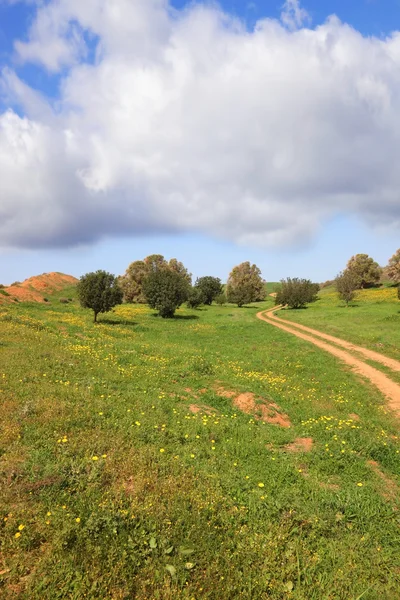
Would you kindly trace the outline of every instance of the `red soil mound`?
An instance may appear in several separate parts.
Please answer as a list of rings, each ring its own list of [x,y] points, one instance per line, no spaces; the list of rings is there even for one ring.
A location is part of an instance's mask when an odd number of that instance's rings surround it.
[[[4,288],[7,295],[0,294],[0,303],[15,302],[16,299],[21,302],[44,302],[45,297],[72,285],[76,284],[78,280],[72,276],[60,273],[52,272],[29,278],[21,283]]]

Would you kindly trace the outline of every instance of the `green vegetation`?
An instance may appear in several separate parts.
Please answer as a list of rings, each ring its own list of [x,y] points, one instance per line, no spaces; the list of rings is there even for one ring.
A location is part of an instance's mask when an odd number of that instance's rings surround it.
[[[176,319],[162,320],[143,304],[118,306],[95,326],[78,303],[22,304],[0,307],[1,344],[0,467],[1,546],[0,597],[28,600],[81,599],[193,599],[232,600],[240,598],[313,600],[334,599],[394,600],[400,588],[399,523],[399,441],[397,424],[385,408],[381,395],[345,369],[331,356],[298,339],[255,319],[256,312],[274,305],[271,299],[248,309],[213,306],[197,311],[181,308]],[[366,340],[370,332],[372,310],[382,336],[393,341],[398,329],[387,316],[398,318],[398,300],[369,300],[375,293],[396,295],[396,289],[362,291],[358,308],[339,309],[335,292],[328,292],[306,311],[284,311],[298,319],[331,313],[350,330],[347,314],[364,315],[357,325]],[[289,428],[261,420],[266,413],[287,424]],[[313,440],[309,453],[297,438]],[[229,392],[248,394],[234,402]],[[253,404],[253,415],[241,412]]]
[[[108,312],[117,305],[122,303],[123,297],[123,293],[119,286],[115,276],[99,269],[98,271],[89,273],[81,277],[77,285],[77,292],[80,303],[82,307],[92,309],[94,313],[94,322],[96,322],[98,314]],[[60,298],[59,302],[65,304],[70,301],[65,298]]]
[[[356,295],[356,291],[358,288],[358,279],[355,275],[350,269],[346,269],[346,270],[338,275],[335,280],[335,285],[339,298],[345,302],[348,307],[349,302],[353,301]]]
[[[190,308],[197,308],[203,304],[205,303],[205,296],[203,292],[199,287],[194,286],[190,288],[188,295],[187,306]]]
[[[360,289],[371,287],[379,282],[382,274],[382,269],[373,259],[366,254],[357,254],[348,261],[346,270],[350,271],[357,282],[357,288]]]
[[[311,303],[316,301],[319,289],[319,285],[311,282],[310,280],[295,278],[287,278],[286,280],[282,280],[277,292],[275,303],[278,305],[286,305],[293,309],[303,308],[306,304]]]
[[[188,300],[190,292],[190,285],[185,275],[177,271],[168,269],[161,268],[153,271],[145,278],[143,285],[143,293],[150,307],[157,310],[162,318],[172,318],[177,310],[184,302]]]
[[[160,270],[168,270],[182,275],[189,285],[191,285],[191,275],[184,266],[183,263],[174,258],[168,262],[162,255],[154,254],[147,257],[143,260],[135,261],[130,264],[127,269],[124,276],[119,278],[119,283],[124,293],[124,298],[125,302],[134,303],[146,303],[146,296],[144,292],[144,286],[146,278],[155,271]]]
[[[215,277],[209,276],[204,276],[197,279],[195,283],[195,287],[199,289],[202,293],[204,298],[204,303],[207,305],[211,305],[214,300],[222,293],[223,287],[220,279]]]
[[[374,288],[358,291],[354,301],[347,310],[338,297],[336,290],[332,287],[327,287],[321,290],[317,302],[309,306],[307,310],[297,311],[284,310],[280,311],[279,316],[303,324],[382,353],[400,360],[400,307],[397,296],[397,287],[385,286],[381,288]]]
[[[397,283],[400,282],[400,247],[391,258],[390,258],[387,269],[387,274],[389,278],[393,281]]]
[[[266,296],[265,283],[261,276],[261,270],[254,264],[252,265],[247,261],[233,268],[229,276],[226,288],[226,295],[229,302],[236,304],[240,307],[252,302],[263,301]]]

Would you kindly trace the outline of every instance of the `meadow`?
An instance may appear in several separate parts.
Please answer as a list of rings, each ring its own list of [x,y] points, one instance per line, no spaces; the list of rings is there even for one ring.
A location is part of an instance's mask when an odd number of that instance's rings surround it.
[[[400,521],[398,421],[387,411],[383,397],[323,351],[255,319],[256,312],[272,305],[273,299],[247,308],[209,306],[198,310],[180,309],[174,320],[162,320],[144,305],[122,305],[93,323],[92,312],[81,309],[76,301],[64,306],[55,295],[48,304],[0,305],[0,517],[0,597],[35,600],[78,599],[136,600],[202,599],[391,600],[400,597]],[[390,320],[380,319],[381,339],[395,341]],[[322,301],[306,311],[296,311],[295,320],[319,312]]]
[[[386,284],[380,288],[375,288],[360,290],[356,293],[356,298],[347,306],[338,300],[337,294],[333,287],[327,287],[320,291],[318,300],[304,309],[295,311],[285,310],[281,311],[279,316],[314,328],[382,353],[400,360],[400,304],[397,293],[397,288],[389,284]]]

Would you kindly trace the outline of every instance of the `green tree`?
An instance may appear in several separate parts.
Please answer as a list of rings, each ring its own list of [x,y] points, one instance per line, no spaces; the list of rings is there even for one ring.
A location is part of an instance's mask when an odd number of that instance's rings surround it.
[[[180,261],[174,258],[167,262],[163,255],[157,254],[153,254],[142,260],[132,262],[128,267],[123,277],[120,278],[120,284],[124,292],[124,301],[129,302],[145,303],[146,299],[143,289],[144,282],[150,273],[160,270],[170,270],[176,272],[184,277],[191,286],[191,275]]]
[[[205,304],[205,297],[202,290],[199,288],[194,286],[190,288],[188,296],[187,305],[190,308],[197,308],[203,304]]]
[[[215,302],[220,306],[221,306],[227,303],[226,293],[222,292],[215,298]]]
[[[148,273],[148,268],[144,261],[139,260],[131,263],[126,271],[125,275],[119,279],[120,285],[123,291],[125,302],[132,303],[136,302],[139,303],[145,303],[145,298],[143,292],[143,282]]]
[[[262,278],[260,269],[254,264],[252,265],[247,261],[233,268],[229,276],[226,289],[226,293],[228,302],[235,303],[240,307],[248,303],[264,300],[266,296],[265,283]]]
[[[349,302],[353,300],[356,294],[356,290],[358,289],[358,279],[354,272],[348,269],[340,273],[335,279],[335,286],[340,299],[346,302],[347,307]]]
[[[347,264],[347,269],[353,273],[357,282],[357,289],[361,289],[372,286],[379,282],[382,272],[381,267],[370,257],[366,254],[358,254],[350,258]]]
[[[390,259],[388,264],[387,273],[388,277],[393,281],[396,283],[400,282],[400,247],[396,252]]]
[[[173,270],[161,268],[152,271],[144,280],[143,289],[144,294],[148,303],[151,308],[158,310],[160,316],[164,318],[172,318],[176,310],[189,298],[190,287],[185,276]]]
[[[311,280],[295,278],[288,278],[285,280],[281,280],[281,285],[277,292],[275,300],[275,305],[286,305],[294,309],[302,308],[308,303],[314,302],[317,298],[319,289],[319,285],[311,282]]]
[[[204,304],[211,305],[213,301],[218,295],[222,293],[223,287],[220,279],[215,277],[209,276],[204,276],[197,279],[195,283],[195,287],[201,290],[204,296]]]
[[[98,271],[85,274],[80,279],[77,285],[77,292],[81,307],[93,309],[94,313],[94,322],[97,322],[97,314],[108,312],[115,306],[122,303],[123,297],[123,293],[118,284],[117,278],[113,275],[103,270]]]

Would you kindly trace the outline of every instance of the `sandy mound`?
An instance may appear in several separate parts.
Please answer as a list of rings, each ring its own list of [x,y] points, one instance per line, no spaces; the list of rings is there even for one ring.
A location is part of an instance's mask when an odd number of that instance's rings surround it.
[[[65,288],[75,285],[78,281],[75,277],[60,273],[52,272],[29,278],[21,283],[4,288],[7,295],[0,294],[0,303],[8,303],[17,301],[24,302],[45,302],[44,298],[51,295],[55,292],[61,291]]]
[[[255,393],[249,392],[238,394],[235,392],[220,387],[215,390],[219,396],[227,398],[233,398],[233,405],[246,414],[252,415],[257,420],[261,420],[265,422],[278,425],[282,427],[289,428],[292,426],[288,415],[282,413],[280,408],[277,404],[269,402],[262,398],[256,398]]]

